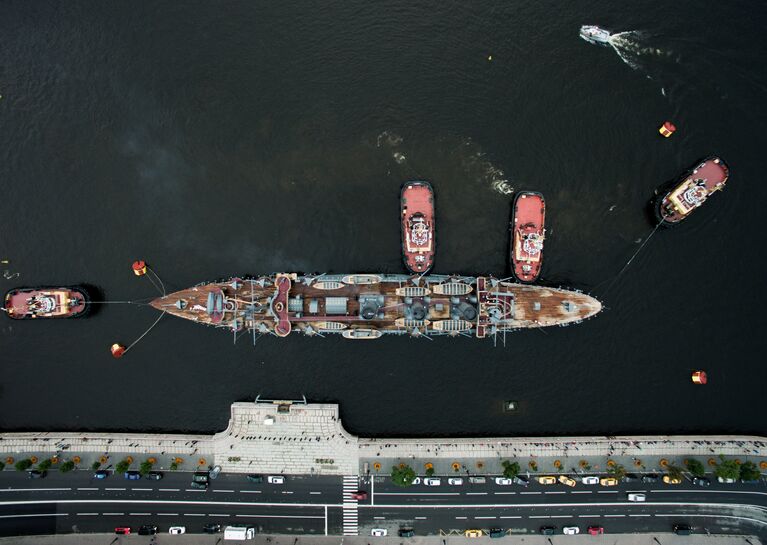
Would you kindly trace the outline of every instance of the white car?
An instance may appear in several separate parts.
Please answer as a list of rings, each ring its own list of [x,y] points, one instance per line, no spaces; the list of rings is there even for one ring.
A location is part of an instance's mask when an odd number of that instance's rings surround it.
[[[505,486],[511,485],[513,481],[511,479],[503,477],[497,477],[494,479],[496,485]]]
[[[440,486],[441,484],[441,479],[439,478],[432,477],[428,477],[423,480],[423,484],[426,486]]]
[[[375,537],[383,537],[387,536],[388,533],[387,529],[376,528],[371,530],[371,535]]]
[[[463,485],[463,479],[458,477],[450,477],[452,478],[448,478],[448,484],[451,485],[460,486],[458,485]]]
[[[735,483],[735,479],[729,478],[717,477],[718,482],[730,484]]]
[[[169,534],[174,535],[186,534],[185,533],[185,527],[183,526],[174,526],[169,528]]]
[[[566,535],[576,535],[580,533],[579,527],[573,526],[569,527],[563,527],[563,534]]]
[[[599,477],[595,476],[585,476],[581,478],[581,480],[582,484],[587,485],[598,485],[599,483]]]
[[[422,481],[420,477],[415,477],[411,483],[413,485],[417,485],[421,484],[421,480]]]
[[[266,481],[270,484],[284,484],[285,482],[285,477],[283,476],[268,476]]]
[[[628,501],[633,502],[642,502],[646,501],[646,495],[643,493],[628,493],[627,497]]]

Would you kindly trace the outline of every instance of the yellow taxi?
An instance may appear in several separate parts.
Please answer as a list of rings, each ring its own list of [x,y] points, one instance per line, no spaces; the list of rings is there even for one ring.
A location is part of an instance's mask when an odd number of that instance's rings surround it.
[[[552,476],[539,476],[537,479],[540,484],[545,485],[551,485],[556,483],[557,481],[556,477]]]
[[[669,475],[664,475],[662,479],[664,483],[669,484],[681,484],[683,480],[679,477],[673,477]]]
[[[559,483],[563,484],[570,487],[575,487],[577,482],[573,479],[564,475],[560,475],[558,479]]]
[[[605,477],[600,479],[600,485],[603,486],[617,486],[618,484],[618,479],[617,479],[613,477]]]
[[[483,531],[479,529],[469,529],[464,532],[465,537],[470,538],[478,538],[483,536]]]

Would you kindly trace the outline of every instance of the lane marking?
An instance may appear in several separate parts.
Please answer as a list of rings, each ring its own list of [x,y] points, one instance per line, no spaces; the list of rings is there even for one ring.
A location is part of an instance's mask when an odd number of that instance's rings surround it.
[[[627,516],[632,517],[649,517],[652,515],[648,514],[630,514]]]
[[[214,493],[234,493],[234,490],[220,490],[216,489],[218,490],[213,490]]]
[[[93,487],[92,487],[80,487],[76,489],[79,491],[96,491],[100,489]]]
[[[517,493],[515,492],[494,492],[494,494],[501,495],[514,495]]]
[[[601,516],[600,514],[581,514],[583,515],[578,515],[579,518],[597,518]]]
[[[542,494],[542,492],[520,492],[520,494],[528,494],[526,495],[535,494]]]
[[[597,493],[616,493],[617,495],[618,491],[616,490],[605,490],[607,491],[599,490],[601,491],[597,491]]]
[[[205,516],[205,514],[199,513],[184,513],[184,516]]]
[[[585,491],[571,491],[572,494],[589,494],[594,492],[592,491],[589,490]]]
[[[70,491],[73,489],[71,488],[14,488],[0,489],[0,492],[13,492],[36,491]]]
[[[489,493],[487,492],[467,492],[466,495],[486,495]]]
[[[468,518],[465,516],[456,516],[455,519],[460,520],[465,520]]]
[[[179,492],[180,490],[181,489],[173,488],[161,488],[157,490],[163,492]]]
[[[129,513],[129,515],[136,516],[149,516],[152,514],[150,513]]]
[[[310,491],[309,494],[312,495],[319,495],[323,493],[319,491],[318,491]]]
[[[103,490],[110,491],[124,491],[127,489],[125,488],[106,488]]]
[[[256,490],[240,490],[240,493],[249,493],[258,494],[262,493],[262,491]]]
[[[378,492],[377,495],[380,496],[408,496],[412,497],[427,496],[457,496],[461,494],[458,492],[448,492],[444,493],[440,492],[420,492],[416,493],[396,492]]]
[[[77,516],[96,516],[99,514],[97,513],[76,513]]]
[[[544,494],[564,494],[567,492],[563,491],[547,491],[549,492],[544,492]]]
[[[496,519],[496,517],[494,516],[476,516],[475,519]]]
[[[414,519],[419,520],[424,520],[428,517],[423,517],[423,516],[421,517],[414,517]]]
[[[204,493],[208,491],[205,489],[185,489],[186,492],[197,492]]]
[[[607,517],[611,517],[615,518],[622,517],[626,517],[626,515],[624,514],[605,514],[602,516]]]
[[[105,516],[122,516],[125,514],[122,512],[106,512],[102,514]]]
[[[572,515],[551,515],[550,518],[571,518],[574,516]]]
[[[523,517],[521,516],[501,516],[498,518],[505,519],[520,519]]]
[[[135,491],[152,491],[155,489],[149,488],[133,488],[130,490]]]
[[[1,519],[14,518],[20,518],[43,517],[67,516],[68,516],[68,513],[51,513],[49,514],[28,514],[8,515],[4,515],[0,516]]]
[[[256,514],[236,514],[232,516],[240,518],[277,518],[300,519],[324,519],[324,515],[278,515]]]
[[[387,518],[385,517],[373,517],[374,520],[384,520]]]
[[[157,513],[157,515],[162,516],[179,516],[178,513]]]
[[[547,515],[530,515],[529,518],[534,519],[538,519],[551,518]]]

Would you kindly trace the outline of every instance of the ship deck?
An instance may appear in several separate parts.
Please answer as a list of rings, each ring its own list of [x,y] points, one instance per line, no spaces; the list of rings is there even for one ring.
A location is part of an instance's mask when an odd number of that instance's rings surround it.
[[[413,182],[406,184],[402,191],[401,198],[401,210],[403,258],[409,270],[415,273],[423,273],[429,270],[433,264],[435,252],[435,216],[433,192],[429,184]],[[415,213],[421,213],[430,227],[430,237],[426,245],[420,246],[411,243],[408,236],[408,221]],[[416,262],[416,256],[425,256],[425,261],[421,263]]]
[[[684,176],[661,200],[659,213],[666,222],[673,223],[679,222],[690,214],[698,207],[684,201],[683,193],[691,188],[696,181],[703,181],[706,193],[703,202],[715,192],[721,190],[729,177],[729,170],[727,166],[721,159],[714,157],[709,157]]]

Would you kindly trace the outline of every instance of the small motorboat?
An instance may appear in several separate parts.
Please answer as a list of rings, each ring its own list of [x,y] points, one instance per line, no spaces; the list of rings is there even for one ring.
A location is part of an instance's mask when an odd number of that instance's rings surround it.
[[[412,273],[424,275],[433,265],[435,254],[435,218],[433,189],[429,183],[424,181],[411,181],[404,185],[401,192],[401,226],[403,259],[408,270]]]
[[[595,44],[601,44],[605,45],[609,44],[611,36],[610,32],[597,26],[591,25],[585,25],[580,28],[580,37],[589,42]]]
[[[16,319],[55,318],[73,318],[83,316],[89,310],[89,295],[82,286],[76,287],[57,287],[19,288],[9,291],[5,296],[4,311],[9,318]]]
[[[540,274],[542,263],[542,256],[545,233],[545,202],[541,193],[526,191],[518,194],[515,198],[513,208],[513,218],[511,224],[511,267],[513,274],[518,281],[524,283],[534,282]]]
[[[667,191],[659,191],[655,203],[654,210],[657,221],[665,227],[669,227],[678,224],[704,203],[711,195],[723,189],[729,177],[729,168],[723,160],[716,156],[709,156],[688,171]]]

